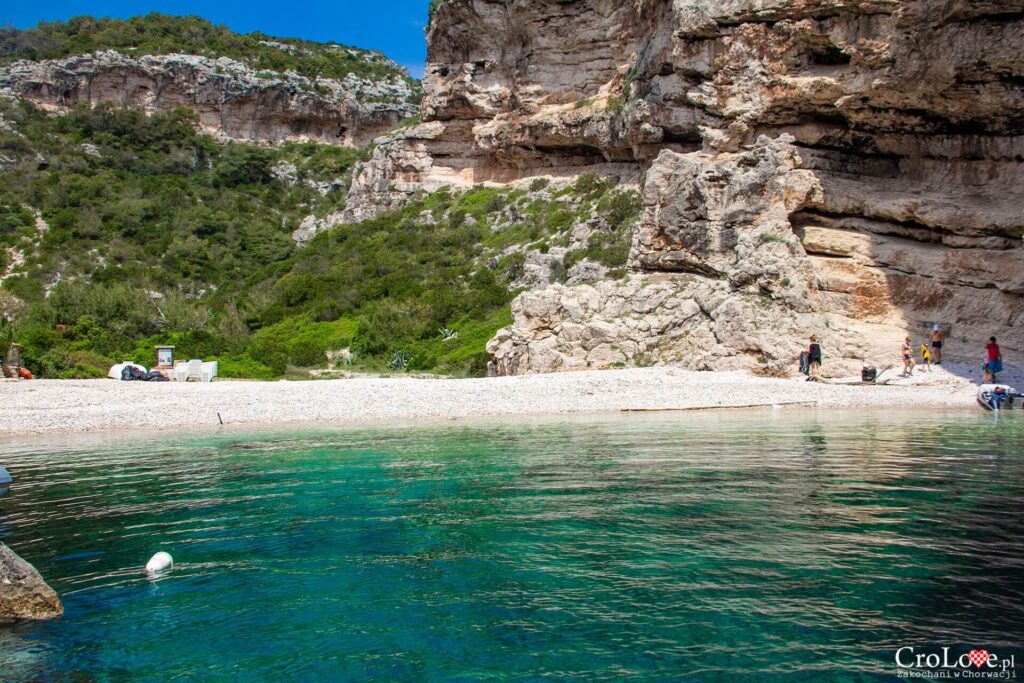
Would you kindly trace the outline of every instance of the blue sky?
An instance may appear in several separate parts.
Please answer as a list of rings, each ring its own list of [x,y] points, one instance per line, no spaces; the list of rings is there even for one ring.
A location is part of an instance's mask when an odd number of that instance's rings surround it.
[[[168,14],[185,15],[194,14],[242,33],[257,31],[282,37],[294,37],[320,41],[336,41],[363,48],[379,50],[406,67],[417,77],[421,76],[425,55],[424,27],[426,23],[428,0],[306,0],[300,3],[281,0],[220,1],[176,0],[155,1],[151,0],[8,0],[0,4],[0,26],[33,27],[40,21],[63,20],[76,15],[123,18],[155,11]]]

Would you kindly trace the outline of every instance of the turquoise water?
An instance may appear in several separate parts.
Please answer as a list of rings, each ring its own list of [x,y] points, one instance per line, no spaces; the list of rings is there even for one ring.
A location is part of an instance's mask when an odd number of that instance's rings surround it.
[[[815,413],[768,411],[441,425],[326,432],[226,433],[188,438],[165,433],[21,442],[0,445],[0,460],[11,469],[16,485],[0,499],[0,538],[36,565],[63,597],[67,614],[57,621],[0,628],[0,677],[4,680],[539,680],[846,681],[895,680],[894,650],[900,646],[982,648],[1024,659],[1024,420],[975,412]],[[158,549],[172,552],[177,567],[158,581],[149,580],[139,568]]]

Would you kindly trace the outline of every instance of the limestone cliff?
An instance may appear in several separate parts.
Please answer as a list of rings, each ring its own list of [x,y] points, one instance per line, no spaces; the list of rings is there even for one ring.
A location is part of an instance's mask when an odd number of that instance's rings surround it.
[[[878,363],[894,357],[903,333],[939,322],[954,341],[974,348],[992,333],[1009,349],[1023,349],[1024,266],[1022,262],[1024,151],[1024,5],[1018,0],[581,0],[445,0],[431,21],[422,123],[385,141],[358,175],[346,218],[363,218],[419,190],[445,184],[504,183],[538,175],[575,175],[587,169],[643,181],[645,212],[635,232],[630,281],[525,292],[513,307],[516,322],[489,345],[499,372],[518,373],[647,361],[676,362],[693,367],[784,367],[814,331],[825,337],[826,356],[847,369],[863,357]]]
[[[362,147],[403,119],[417,113],[413,92],[406,80],[397,76],[375,80],[350,75],[342,81],[324,78],[313,81],[294,73],[257,72],[237,60],[183,54],[128,56],[111,50],[92,54],[41,61],[20,61],[0,68],[0,91],[50,108],[61,109],[79,103],[111,102],[150,113],[184,107],[194,110],[204,131],[229,139],[274,141],[303,140]]]

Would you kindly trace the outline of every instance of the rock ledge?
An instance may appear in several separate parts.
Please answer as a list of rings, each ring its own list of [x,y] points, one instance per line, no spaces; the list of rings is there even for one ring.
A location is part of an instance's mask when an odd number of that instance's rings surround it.
[[[0,624],[9,623],[20,620],[44,620],[58,617],[63,614],[63,605],[54,590],[48,586],[33,566],[20,557],[4,544],[0,542]]]

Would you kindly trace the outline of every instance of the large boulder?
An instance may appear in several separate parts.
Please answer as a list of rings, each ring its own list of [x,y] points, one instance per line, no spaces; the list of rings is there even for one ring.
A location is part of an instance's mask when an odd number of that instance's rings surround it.
[[[63,605],[55,592],[43,579],[33,566],[20,557],[4,544],[0,542],[0,624],[23,620],[44,620],[58,617],[63,614]]]
[[[892,348],[899,348],[898,332],[881,325],[862,323],[840,316],[828,317],[787,307],[765,294],[734,288],[728,281],[707,279],[695,274],[636,274],[623,281],[601,281],[592,285],[556,286],[521,293],[512,304],[513,324],[499,332],[486,348],[493,358],[491,369],[497,376],[607,368],[634,365],[671,364],[694,370],[751,370],[776,375],[794,371],[811,334],[816,334],[823,345],[829,374],[853,374],[864,362],[883,367]]]

